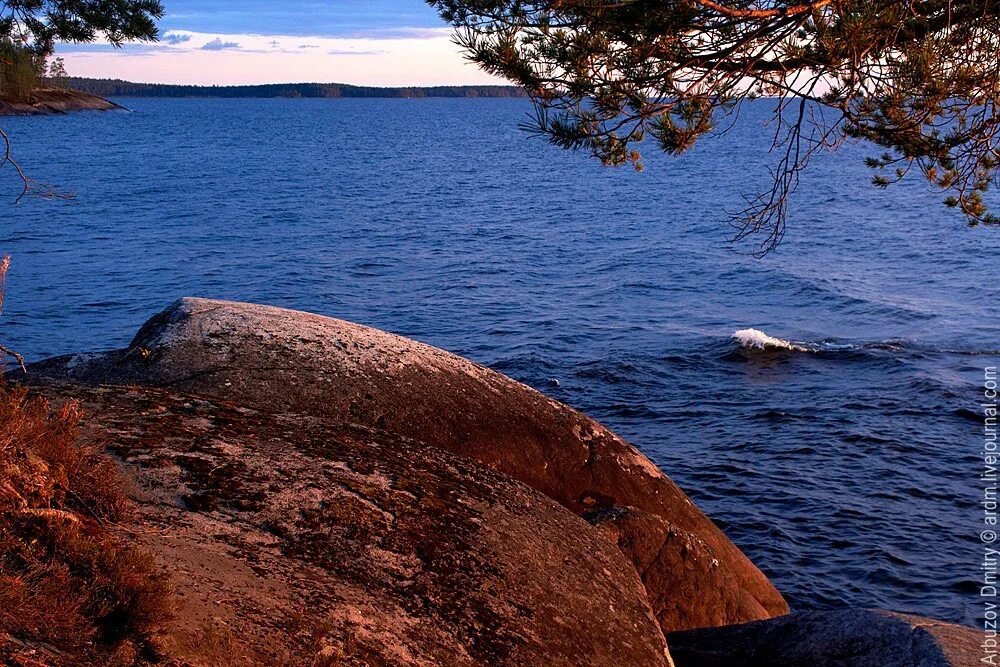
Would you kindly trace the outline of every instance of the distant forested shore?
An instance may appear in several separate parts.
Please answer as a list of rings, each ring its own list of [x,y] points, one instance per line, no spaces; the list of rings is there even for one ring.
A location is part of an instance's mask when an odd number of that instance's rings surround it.
[[[522,88],[514,86],[444,86],[422,87],[373,87],[334,83],[312,83],[218,86],[206,86],[138,83],[114,79],[99,79],[68,77],[58,83],[66,87],[101,97],[153,97],[176,98],[194,97],[217,98],[413,98],[436,97],[461,98],[482,97],[495,98],[522,97],[526,95]]]

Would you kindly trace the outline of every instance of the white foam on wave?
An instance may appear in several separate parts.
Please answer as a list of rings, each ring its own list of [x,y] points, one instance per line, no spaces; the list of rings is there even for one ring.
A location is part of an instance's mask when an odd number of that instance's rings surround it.
[[[732,338],[740,343],[742,347],[749,349],[763,350],[770,349],[780,349],[804,352],[809,350],[802,346],[789,341],[773,337],[757,329],[750,328],[736,331],[732,334]]]

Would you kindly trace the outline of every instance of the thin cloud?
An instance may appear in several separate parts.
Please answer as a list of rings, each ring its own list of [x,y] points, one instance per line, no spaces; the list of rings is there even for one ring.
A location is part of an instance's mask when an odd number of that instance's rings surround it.
[[[303,44],[298,46],[299,49],[312,49],[319,48],[319,46],[314,44]]]
[[[390,52],[383,50],[354,50],[332,49],[325,52],[329,55],[338,56],[372,56],[385,54]]]
[[[89,53],[115,53],[133,55],[138,55],[148,53],[169,51],[170,49],[161,43],[128,43],[118,46],[107,43],[86,43],[82,44],[70,43],[57,43],[57,50],[59,54],[78,53],[84,54]]]
[[[408,27],[398,27],[396,28],[388,28],[364,30],[354,32],[349,37],[364,39],[395,40],[432,40],[450,37],[453,33],[451,28],[430,28]]]
[[[162,40],[167,44],[172,45],[179,45],[190,41],[192,37],[190,34],[176,33],[167,33]]]
[[[443,29],[437,39],[418,39],[412,30],[404,31],[410,39],[400,39],[401,34],[362,38],[269,34],[203,32],[187,30],[166,31],[166,34],[190,35],[191,39],[178,44],[127,45],[122,49],[114,49],[109,44],[59,45],[56,52],[67,57],[67,67],[74,75],[165,83],[213,85],[315,81],[333,81],[351,84],[397,86],[505,83],[467,62],[458,46],[450,40],[450,29]],[[133,57],[133,48],[148,48],[148,55]],[[319,46],[314,49],[297,49],[306,44]]]
[[[236,42],[224,41],[218,37],[213,40],[201,46],[201,50],[216,51],[231,49],[240,49],[240,44]]]

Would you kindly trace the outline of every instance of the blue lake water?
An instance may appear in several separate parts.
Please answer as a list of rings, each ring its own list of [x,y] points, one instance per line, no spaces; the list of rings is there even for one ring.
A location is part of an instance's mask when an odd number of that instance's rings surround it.
[[[262,302],[350,319],[420,339],[489,365],[586,412],[629,438],[680,484],[771,577],[797,610],[853,605],[889,607],[971,624],[979,611],[982,421],[978,414],[985,366],[1000,366],[999,230],[970,230],[915,178],[883,192],[869,185],[862,146],[818,159],[795,198],[785,244],[759,261],[727,243],[726,212],[739,208],[739,194],[766,182],[764,107],[755,107],[731,133],[677,160],[648,151],[646,172],[604,169],[584,156],[559,151],[516,130],[530,108],[525,100],[121,100],[135,112],[3,119],[31,176],[75,190],[73,201],[28,201],[4,212],[0,248],[14,256],[0,336],[30,358],[125,345],[142,322],[182,294]],[[741,351],[730,335],[749,326],[803,344],[812,351],[759,354]],[[0,197],[15,197],[17,185],[9,175],[0,181]]]

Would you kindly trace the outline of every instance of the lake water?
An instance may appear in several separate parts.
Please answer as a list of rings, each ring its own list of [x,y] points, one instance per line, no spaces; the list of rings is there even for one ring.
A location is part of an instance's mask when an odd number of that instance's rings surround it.
[[[28,201],[4,212],[0,249],[14,255],[1,340],[31,358],[125,345],[143,321],[182,294],[269,303],[354,320],[434,344],[498,369],[590,414],[634,442],[693,497],[778,585],[796,610],[856,605],[905,610],[971,624],[979,611],[982,419],[978,412],[985,366],[1000,366],[999,230],[971,230],[916,178],[883,192],[869,185],[862,146],[820,159],[802,180],[783,247],[760,261],[727,242],[726,212],[739,208],[738,194],[765,183],[763,107],[755,107],[731,133],[678,160],[649,152],[646,172],[605,169],[585,157],[560,151],[516,130],[530,108],[523,100],[121,100],[135,112],[3,119],[31,176],[75,190],[72,201]],[[800,344],[805,350],[763,354],[745,351],[730,336],[748,326]],[[8,173],[0,197],[14,197],[17,186]]]

